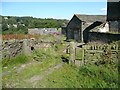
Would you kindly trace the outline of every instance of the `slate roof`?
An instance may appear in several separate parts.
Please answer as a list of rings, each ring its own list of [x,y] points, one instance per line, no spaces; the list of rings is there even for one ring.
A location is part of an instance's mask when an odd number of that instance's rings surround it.
[[[74,14],[76,17],[82,21],[91,22],[99,21],[104,22],[106,22],[106,15],[88,15],[78,14]]]

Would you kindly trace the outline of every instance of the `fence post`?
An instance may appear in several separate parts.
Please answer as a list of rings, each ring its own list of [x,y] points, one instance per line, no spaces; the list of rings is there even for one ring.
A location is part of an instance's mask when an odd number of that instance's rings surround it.
[[[70,57],[69,55],[70,63],[71,65],[75,64],[75,43],[74,42],[70,42]]]
[[[85,64],[84,62],[84,58],[85,54],[84,56],[85,52],[84,54],[84,48],[82,48],[82,64],[84,65]]]

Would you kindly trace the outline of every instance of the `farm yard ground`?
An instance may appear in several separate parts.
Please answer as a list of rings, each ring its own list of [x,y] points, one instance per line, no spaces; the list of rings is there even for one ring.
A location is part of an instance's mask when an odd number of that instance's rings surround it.
[[[2,73],[0,76],[1,78],[2,76],[2,87],[5,88],[118,88],[119,83],[118,82],[118,64],[112,63],[113,64],[107,63],[98,65],[92,64],[86,64],[85,66],[77,67],[73,65],[67,64],[69,63],[62,62],[61,56],[68,57],[68,55],[63,52],[63,51],[67,44],[66,44],[63,39],[61,42],[64,44],[57,44],[53,47],[47,48],[43,48],[36,50],[31,53],[31,55],[19,55],[15,57],[10,59],[6,59],[2,60]],[[55,39],[51,37],[52,41],[53,40]]]

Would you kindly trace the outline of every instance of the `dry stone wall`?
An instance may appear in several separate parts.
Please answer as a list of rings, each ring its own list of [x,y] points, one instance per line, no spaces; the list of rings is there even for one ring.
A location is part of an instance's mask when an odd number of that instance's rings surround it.
[[[109,26],[110,32],[113,32],[120,33],[120,25],[119,27],[120,23],[120,20],[117,20],[113,21],[109,21]]]
[[[1,47],[2,54],[2,58],[9,58],[14,57],[19,54],[21,54],[23,46],[23,41],[19,40],[6,40],[8,41],[3,41],[2,44],[2,49]]]
[[[42,42],[38,40],[32,39],[24,39],[22,40],[6,40],[2,42],[2,48],[0,50],[2,52],[1,56],[2,55],[1,57],[3,58],[1,59],[14,57],[20,54],[30,55],[32,51],[37,50],[41,48],[49,48],[53,46],[55,44],[51,42]]]
[[[120,34],[115,34],[105,33],[93,32],[89,32],[89,40],[87,41],[91,42],[95,42],[106,43],[111,43],[111,42],[120,40]]]

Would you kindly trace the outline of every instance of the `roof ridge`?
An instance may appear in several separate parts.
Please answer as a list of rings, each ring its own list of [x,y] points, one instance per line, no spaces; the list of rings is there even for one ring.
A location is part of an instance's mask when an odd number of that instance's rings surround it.
[[[94,20],[99,21],[106,21],[106,15],[92,15],[80,14],[74,14],[74,16],[76,16],[79,20],[86,21],[96,21]]]
[[[98,15],[86,14],[73,14],[75,15],[79,15],[83,16],[81,15],[90,16],[107,16],[105,15]]]

